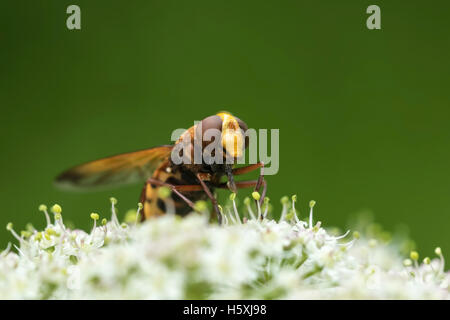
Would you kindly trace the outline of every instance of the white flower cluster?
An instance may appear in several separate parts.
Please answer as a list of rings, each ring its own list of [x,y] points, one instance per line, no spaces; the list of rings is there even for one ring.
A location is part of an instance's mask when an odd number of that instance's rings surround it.
[[[315,202],[311,202],[308,223],[299,219],[295,207],[296,197],[282,199],[283,209],[279,222],[268,217],[268,201],[252,210],[250,198],[245,199],[246,217],[241,221],[233,195],[229,206],[222,209],[224,225],[210,223],[204,203],[198,203],[196,207],[201,213],[193,213],[183,218],[170,214],[142,223],[135,223],[136,211],[126,219],[128,223],[119,223],[115,211],[116,200],[112,198],[112,221],[101,220],[97,213],[90,214],[95,224],[90,233],[79,230],[71,230],[63,224],[60,206],[56,205],[51,208],[55,218],[53,224],[44,205],[40,207],[47,219],[47,227],[42,232],[31,228],[18,235],[9,223],[7,228],[19,240],[13,251],[10,245],[0,256],[0,299],[450,299],[450,274],[444,270],[444,259],[440,248],[436,249],[437,259],[426,258],[419,265],[417,252],[412,252],[410,259],[403,260],[395,247],[355,233],[349,241],[348,232],[341,236],[334,236],[321,227],[320,222],[313,224],[313,209]],[[254,193],[253,197],[258,200],[260,194]]]

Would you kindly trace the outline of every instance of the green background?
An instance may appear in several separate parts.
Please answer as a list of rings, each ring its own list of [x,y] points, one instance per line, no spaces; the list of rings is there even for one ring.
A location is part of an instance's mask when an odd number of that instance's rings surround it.
[[[373,211],[376,220],[390,231],[401,225],[407,226],[421,253],[431,255],[434,247],[440,245],[446,253],[450,250],[450,149],[449,36],[448,1],[193,1],[49,1],[8,0],[0,4],[0,103],[1,107],[0,148],[0,226],[12,220],[17,231],[31,221],[38,227],[44,227],[44,216],[36,210],[40,203],[63,205],[63,217],[86,229],[90,224],[89,213],[93,211],[109,216],[109,196],[118,197],[121,211],[135,206],[142,186],[138,185],[98,193],[66,193],[55,188],[51,181],[60,171],[78,163],[117,153],[169,143],[172,129],[189,127],[194,122],[225,108],[256,128],[280,128],[280,172],[268,178],[269,195],[280,209],[278,199],[285,194],[298,193],[303,216],[310,199],[317,200],[316,217],[327,226],[334,225],[344,228],[352,215],[365,210]],[[82,31],[69,31],[66,27],[66,7],[70,4],[79,4],[82,12]],[[368,30],[366,9],[371,3],[381,6],[382,30]],[[4,228],[0,235],[1,247],[13,238]]]

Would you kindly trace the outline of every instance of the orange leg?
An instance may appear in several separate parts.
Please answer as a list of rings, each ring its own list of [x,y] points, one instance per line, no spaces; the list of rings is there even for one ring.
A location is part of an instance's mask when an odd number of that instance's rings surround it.
[[[264,163],[262,162],[258,162],[258,163],[239,168],[233,169],[233,172],[232,170],[233,175],[239,175],[247,173],[256,170],[260,167],[260,174],[257,181],[255,182],[255,186],[254,191],[259,191],[262,185],[263,185],[263,191],[260,200],[260,204],[262,204],[263,203],[267,188],[267,184],[264,179]],[[236,182],[236,186],[238,186],[238,182]]]
[[[239,175],[247,173],[258,169],[259,168],[264,167],[264,163],[262,162],[258,162],[258,163],[250,165],[243,167],[237,168],[232,170],[233,175]]]
[[[194,203],[182,194],[181,191],[187,192],[192,191],[201,191],[203,190],[201,186],[199,185],[175,185],[169,184],[153,178],[149,178],[146,183],[148,183],[160,186],[164,186],[169,188],[182,199],[193,209],[194,209]]]
[[[251,180],[249,181],[239,181],[235,183],[235,184],[238,189],[247,188],[256,187],[259,181],[260,180]],[[266,195],[267,188],[267,184],[265,180],[262,180],[262,185],[263,189],[260,200],[260,204],[261,206],[263,202]],[[227,189],[228,188],[227,183],[222,183],[216,187],[223,189]]]
[[[213,205],[213,207],[217,215],[219,225],[223,224],[222,223],[222,217],[219,209],[217,200],[212,193],[208,187],[202,179],[201,173],[197,173],[197,177],[204,191],[207,195],[211,201]]]

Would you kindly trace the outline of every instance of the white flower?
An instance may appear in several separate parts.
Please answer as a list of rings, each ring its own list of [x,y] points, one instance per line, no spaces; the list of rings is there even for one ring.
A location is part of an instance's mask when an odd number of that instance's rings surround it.
[[[450,274],[445,272],[444,259],[441,248],[436,249],[437,259],[425,258],[421,265],[417,260],[418,254],[414,252],[412,261],[401,256],[396,244],[386,244],[381,239],[360,237],[348,240],[348,232],[340,236],[333,236],[322,227],[320,222],[313,225],[313,202],[307,221],[300,221],[294,208],[296,197],[292,197],[292,203],[283,198],[282,218],[278,221],[267,218],[266,207],[248,213],[242,223],[233,198],[233,204],[223,226],[208,222],[208,216],[192,213],[184,218],[169,214],[143,223],[120,224],[115,212],[116,200],[112,201],[112,221],[99,221],[99,214],[91,214],[94,226],[90,232],[68,229],[62,221],[61,206],[52,206],[55,220],[52,224],[44,205],[39,208],[46,214],[47,226],[43,231],[34,230],[17,235],[10,223],[7,228],[19,242],[15,250],[9,247],[0,254],[0,298],[5,299],[248,299],[323,299],[449,299]],[[255,213],[262,212],[259,218]]]

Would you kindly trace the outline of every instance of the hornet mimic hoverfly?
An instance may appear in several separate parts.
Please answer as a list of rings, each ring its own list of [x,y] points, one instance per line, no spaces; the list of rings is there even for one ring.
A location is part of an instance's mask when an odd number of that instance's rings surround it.
[[[263,175],[264,164],[260,162],[242,167],[235,168],[236,161],[242,158],[244,152],[248,145],[248,138],[244,135],[248,127],[243,121],[227,112],[221,112],[215,115],[207,117],[185,131],[173,145],[164,145],[140,151],[125,153],[89,162],[72,168],[59,175],[56,179],[57,185],[81,189],[87,189],[91,187],[116,185],[141,181],[145,183],[139,200],[143,205],[141,220],[146,219],[164,214],[166,210],[164,201],[158,197],[158,188],[167,187],[172,190],[171,196],[174,202],[176,214],[185,215],[194,209],[194,202],[209,198],[217,215],[219,223],[221,223],[221,215],[218,204],[213,192],[215,188],[227,189],[236,193],[238,188],[248,188],[253,187],[256,192],[262,188],[260,203],[264,200],[267,185]],[[193,159],[195,151],[199,149],[202,155],[208,146],[202,136],[209,130],[214,130],[219,133],[214,142],[216,147],[212,153],[215,157],[225,161],[205,161],[202,156],[200,161],[187,161],[177,164],[173,160],[172,154],[177,148],[184,159]],[[240,181],[235,181],[234,176],[244,174],[257,169],[261,169],[258,180]],[[221,177],[226,177],[228,182],[221,182]]]

